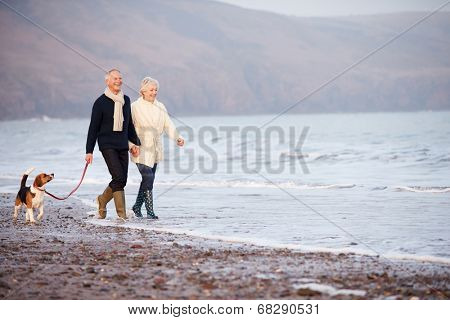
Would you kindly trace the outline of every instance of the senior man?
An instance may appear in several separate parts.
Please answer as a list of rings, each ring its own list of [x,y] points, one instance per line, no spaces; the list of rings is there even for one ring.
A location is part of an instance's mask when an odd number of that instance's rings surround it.
[[[92,109],[91,119],[86,144],[86,161],[90,164],[93,160],[93,152],[97,140],[101,152],[112,177],[111,181],[102,194],[96,198],[98,206],[98,213],[100,218],[104,219],[107,213],[106,206],[109,201],[114,198],[117,215],[123,219],[127,219],[124,188],[127,182],[129,157],[128,150],[135,156],[139,156],[139,150],[140,142],[135,130],[131,115],[130,98],[121,92],[122,78],[120,71],[116,69],[111,69],[105,76],[106,88],[104,92],[95,102]],[[133,147],[129,150],[129,141],[133,143]]]

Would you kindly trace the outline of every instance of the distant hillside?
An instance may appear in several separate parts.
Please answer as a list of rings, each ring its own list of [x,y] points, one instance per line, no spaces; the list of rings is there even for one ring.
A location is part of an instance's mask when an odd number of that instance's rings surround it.
[[[311,90],[421,17],[425,13],[412,13],[334,18],[298,18],[245,9],[215,2],[195,0],[113,1],[59,1],[53,0],[9,1],[14,7],[105,68],[117,67],[122,70],[127,85],[137,89],[141,78],[149,74],[161,81],[160,98],[173,114],[244,114],[277,112],[296,101]],[[293,112],[343,112],[431,110],[450,109],[450,12],[437,14],[362,64],[321,92],[294,109]],[[44,115],[56,117],[84,117],[89,115],[93,101],[103,90],[103,72],[56,41],[0,3],[0,103],[1,119],[23,118]],[[137,95],[131,89],[123,89],[134,100]]]

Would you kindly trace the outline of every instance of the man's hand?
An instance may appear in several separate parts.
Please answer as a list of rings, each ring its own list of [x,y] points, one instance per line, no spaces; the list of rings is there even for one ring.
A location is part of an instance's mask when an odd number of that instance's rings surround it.
[[[131,153],[133,157],[138,157],[140,153],[140,150],[138,146],[133,146],[130,150]]]
[[[177,145],[181,147],[183,146],[185,141],[184,140],[183,138],[178,138],[177,141]]]
[[[85,159],[88,164],[92,164],[93,160],[93,155],[92,153],[88,153],[88,155],[87,153]]]

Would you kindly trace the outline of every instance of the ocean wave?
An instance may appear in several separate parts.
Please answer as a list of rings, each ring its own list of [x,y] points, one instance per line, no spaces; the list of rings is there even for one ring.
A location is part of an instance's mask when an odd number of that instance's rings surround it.
[[[450,192],[450,187],[435,187],[417,186],[397,186],[399,187],[395,187],[395,190],[400,192],[404,191],[408,192],[427,193],[443,193]]]
[[[75,199],[79,200],[80,202],[89,207],[96,208],[97,208],[97,205],[93,199],[85,199],[85,198],[74,195],[73,194],[72,198]],[[93,211],[94,213],[97,211]]]
[[[380,152],[353,150],[345,150],[325,153],[319,152],[313,152],[309,153],[305,152],[285,151],[279,153],[279,160],[285,162],[295,160],[303,160],[309,162],[319,163],[338,162],[343,162],[341,161],[349,162],[376,161],[385,163],[396,162],[430,162],[432,165],[440,163],[445,163],[450,161],[448,154],[436,156],[427,151],[428,149],[422,149],[418,150],[408,151]]]
[[[249,238],[232,236],[213,235],[203,232],[183,229],[162,227],[157,226],[158,221],[151,224],[142,223],[142,220],[137,221],[133,219],[127,222],[121,220],[109,218],[105,219],[101,219],[90,218],[86,222],[96,225],[111,227],[117,227],[119,224],[121,227],[141,230],[162,232],[199,238],[230,243],[246,244],[277,249],[290,249],[296,251],[316,253],[347,254],[354,254],[366,256],[381,256],[379,254],[369,250],[348,247],[338,248],[331,248],[315,246],[310,246],[295,244],[282,244],[262,239]],[[450,258],[435,256],[398,253],[387,253],[381,255],[385,258],[393,260],[402,260],[426,262],[435,263],[450,264]],[[88,212],[87,214],[92,216],[95,212]]]
[[[204,187],[231,188],[229,187],[238,188],[279,188],[296,189],[305,190],[328,189],[344,189],[353,188],[357,185],[353,184],[302,184],[291,181],[285,182],[274,182],[274,184],[267,182],[262,181],[242,180],[216,181],[200,180],[202,181],[188,181],[182,182],[177,184],[177,186],[194,187]],[[172,185],[177,182],[158,182],[154,184],[158,185]]]
[[[295,159],[309,158],[310,156],[310,155],[306,153],[296,152],[281,152],[280,154],[280,158],[284,158]]]
[[[111,181],[110,179],[106,179],[88,178],[85,177],[83,180],[83,184],[88,185],[103,185],[107,184]],[[70,185],[76,185],[80,181],[80,177],[76,178],[78,179],[57,178],[55,178],[52,182],[52,184],[57,184]]]
[[[51,190],[52,186],[73,187],[77,185],[80,180],[80,176],[75,179],[67,178],[59,178],[57,177],[48,185]],[[0,179],[18,181],[12,184],[8,181],[7,185],[4,185],[2,191],[6,187],[11,187],[18,188],[20,185],[22,174],[16,175],[8,174],[0,175]],[[83,181],[82,185],[105,185],[109,183],[111,179],[107,179],[87,178],[85,177]],[[27,185],[31,184],[35,176],[34,173],[28,178]],[[131,185],[136,185],[140,183],[140,180],[139,183],[128,183]]]
[[[334,160],[338,158],[339,154],[335,153],[329,154],[323,154],[315,152],[308,153],[296,152],[285,151],[280,153],[280,158],[283,159],[307,159],[312,161],[321,160]],[[342,153],[342,155],[347,155],[347,153]]]
[[[374,187],[370,190],[375,191],[380,191],[385,190],[389,187],[385,186],[381,186],[377,187]]]
[[[43,115],[43,116],[35,118],[30,118],[28,121],[34,122],[39,121],[45,122],[58,121],[62,121],[62,119],[60,118],[56,118],[50,117],[46,115]]]
[[[187,187],[222,188],[280,188],[306,190],[335,189],[348,189],[356,187],[356,184],[330,184],[310,183],[310,184],[291,181],[274,181],[274,184],[269,182],[240,179],[235,179],[233,180],[221,180],[211,181],[213,180],[184,181],[180,183],[176,181],[156,181],[154,185],[165,186],[174,185]],[[56,178],[52,181],[52,185],[59,185],[70,186],[75,185],[79,182],[79,178],[74,179],[60,178]],[[110,182],[109,178],[100,179],[96,178],[87,178],[85,177],[83,181],[83,185],[104,185]],[[17,185],[20,184],[21,175],[10,175],[0,175],[0,179],[12,179],[17,180]],[[141,181],[140,179],[130,178],[127,184],[129,186],[134,186],[139,185]]]
[[[303,160],[309,162],[319,163],[338,162],[347,162],[364,161],[369,155],[362,151],[350,150],[342,150],[342,151],[330,153],[325,153],[313,152],[309,153],[301,152],[294,152],[286,151],[279,154],[280,161],[286,162],[296,160]]]

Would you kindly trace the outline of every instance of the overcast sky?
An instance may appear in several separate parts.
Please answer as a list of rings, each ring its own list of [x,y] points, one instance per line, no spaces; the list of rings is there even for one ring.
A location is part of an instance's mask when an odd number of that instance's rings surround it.
[[[446,2],[446,0],[220,0],[220,2],[228,3],[247,8],[270,11],[284,14],[302,16],[332,16],[341,15],[364,14],[387,13],[403,11],[430,11],[438,7]],[[450,10],[450,4],[444,8],[445,12]]]

